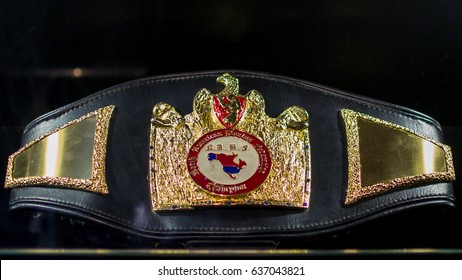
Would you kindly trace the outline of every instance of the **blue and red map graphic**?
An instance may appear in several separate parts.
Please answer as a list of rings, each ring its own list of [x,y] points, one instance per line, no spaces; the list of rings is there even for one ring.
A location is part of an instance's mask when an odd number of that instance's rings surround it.
[[[240,172],[243,167],[247,165],[247,163],[241,159],[240,158],[238,164],[234,161],[238,155],[233,153],[232,155],[229,155],[221,153],[209,153],[208,156],[208,160],[211,161],[216,160],[220,162],[222,166],[223,170],[230,178],[235,179],[236,179],[236,175]]]

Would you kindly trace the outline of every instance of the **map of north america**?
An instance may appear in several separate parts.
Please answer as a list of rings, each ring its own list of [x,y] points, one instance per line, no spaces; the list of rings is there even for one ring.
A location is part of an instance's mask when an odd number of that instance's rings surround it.
[[[240,172],[243,167],[247,165],[247,163],[241,159],[238,159],[238,161],[236,164],[235,160],[238,156],[238,155],[234,153],[230,155],[221,153],[209,153],[208,156],[208,160],[211,161],[217,160],[221,163],[223,171],[232,179],[236,179],[236,175]]]

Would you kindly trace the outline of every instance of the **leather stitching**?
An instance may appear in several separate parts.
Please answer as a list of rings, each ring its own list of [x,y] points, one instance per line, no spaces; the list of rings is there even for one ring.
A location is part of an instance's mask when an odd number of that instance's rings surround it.
[[[411,202],[416,199],[432,198],[436,198],[440,196],[454,200],[456,198],[452,195],[448,195],[444,193],[437,194],[433,194],[416,196],[411,198],[395,199],[390,203],[383,203],[374,208],[363,211],[360,214],[347,216],[337,219],[303,225],[299,225],[295,227],[258,227],[236,228],[192,228],[158,228],[149,226],[142,230],[173,231],[198,230],[221,231],[235,231],[262,230],[296,230],[309,229],[316,227],[332,225],[338,223],[351,219],[355,219],[361,216],[365,216],[370,213],[381,210],[383,208],[403,202]],[[23,200],[30,200],[34,201],[41,200],[46,202],[59,203],[69,206],[80,208],[89,211],[91,211],[118,221],[126,226],[133,228],[133,225],[128,221],[121,218],[97,209],[77,204],[70,203],[65,201],[53,199],[43,198],[38,199],[33,197],[18,197],[10,201],[10,205]]]
[[[204,74],[200,75],[194,75],[182,77],[168,78],[151,78],[129,82],[126,84],[119,85],[96,94],[89,99],[85,99],[71,107],[63,111],[60,111],[59,114],[49,116],[43,119],[39,119],[40,122],[56,119],[84,106],[89,103],[100,99],[106,96],[114,94],[118,92],[146,85],[176,81],[188,80],[209,77],[215,77],[217,74]],[[413,118],[400,112],[385,109],[362,100],[357,100],[352,97],[348,97],[321,89],[314,86],[295,84],[292,82],[273,77],[273,78],[248,74],[238,75],[241,77],[258,79],[263,80],[274,81],[305,89],[307,89],[319,92],[323,94],[350,101],[351,102],[363,105],[368,108],[392,114],[409,119],[417,119],[437,127],[441,132],[441,129],[437,123],[430,121],[419,116],[413,115]],[[28,130],[33,128],[29,127],[24,133]]]

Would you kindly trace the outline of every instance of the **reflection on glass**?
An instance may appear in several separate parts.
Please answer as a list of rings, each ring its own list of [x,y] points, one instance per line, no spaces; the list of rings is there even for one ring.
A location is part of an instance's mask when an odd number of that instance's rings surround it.
[[[46,140],[46,144],[45,169],[45,176],[53,176],[57,173],[56,170],[58,161],[58,157],[59,144],[59,132],[50,135]]]
[[[439,157],[436,153],[435,145],[432,143],[428,141],[423,141],[423,154],[424,172],[427,173],[438,172],[438,166],[435,166],[435,157]]]

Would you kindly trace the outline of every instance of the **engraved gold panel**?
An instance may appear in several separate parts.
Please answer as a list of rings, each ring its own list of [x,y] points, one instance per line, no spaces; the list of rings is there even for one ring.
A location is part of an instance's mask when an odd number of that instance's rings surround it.
[[[347,109],[342,109],[341,114],[345,123],[347,142],[348,164],[348,186],[345,204],[351,204],[361,199],[389,191],[401,187],[431,182],[455,180],[455,175],[450,147],[426,138],[404,127]]]
[[[266,115],[263,96],[258,92],[254,90],[245,95],[238,95],[238,84],[237,79],[225,73],[216,80],[226,86],[219,94],[212,94],[206,89],[201,89],[197,94],[193,103],[193,112],[183,117],[170,105],[163,103],[158,103],[153,110],[153,118],[151,122],[150,175],[152,206],[154,210],[190,209],[199,206],[242,205],[282,206],[307,208],[309,203],[311,181],[310,152],[308,128],[308,114],[303,108],[295,106],[287,109],[275,119]],[[215,195],[199,187],[193,180],[188,172],[186,159],[190,148],[201,136],[213,131],[225,128],[226,123],[220,122],[213,110],[213,96],[222,96],[231,94],[246,98],[245,112],[231,122],[238,120],[233,129],[251,134],[261,140],[270,152],[272,164],[268,177],[259,187],[249,193],[233,196],[225,196]]]
[[[10,188],[32,185],[54,185],[63,187],[81,189],[101,193],[108,193],[105,177],[105,167],[106,145],[110,118],[115,106],[107,106],[68,123],[48,133],[29,143],[9,157],[5,187]]]

